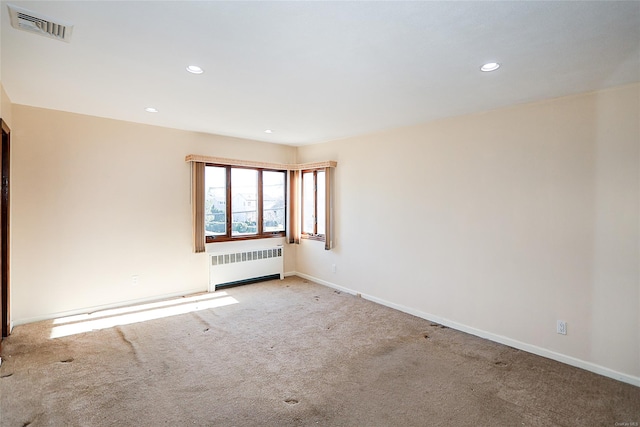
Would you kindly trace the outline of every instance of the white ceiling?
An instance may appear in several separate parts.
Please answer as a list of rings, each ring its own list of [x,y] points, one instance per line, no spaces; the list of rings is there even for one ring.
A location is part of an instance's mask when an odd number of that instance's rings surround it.
[[[640,2],[301,2],[119,1],[1,1],[1,82],[13,103],[209,133],[294,145],[315,143],[453,116],[640,81]],[[7,2],[75,25],[70,44],[11,28]],[[502,67],[494,73],[483,73],[478,70],[484,62],[500,62]],[[192,75],[184,70],[191,63],[205,68],[203,75]],[[145,113],[147,106],[156,107],[160,113]]]

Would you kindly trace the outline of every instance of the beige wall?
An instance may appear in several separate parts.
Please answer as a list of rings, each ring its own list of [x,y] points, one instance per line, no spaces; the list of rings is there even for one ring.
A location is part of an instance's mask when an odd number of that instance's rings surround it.
[[[58,313],[161,296],[207,290],[207,255],[193,253],[191,237],[190,166],[183,159],[190,153],[216,156],[287,163],[295,161],[295,148],[291,147],[188,132],[16,105],[14,104],[12,134],[12,236],[11,245],[12,315],[15,323],[50,317]],[[293,261],[285,252],[287,270],[294,270]],[[132,275],[139,275],[139,285],[132,286]]]
[[[569,97],[300,148],[297,161],[337,160],[335,214],[335,250],[328,252],[315,242],[303,241],[297,252],[297,272],[422,316],[442,321],[449,325],[640,385],[639,164],[640,86],[636,85],[579,96]],[[556,319],[568,321],[568,336],[556,334]]]
[[[12,105],[10,100],[6,93],[1,83],[0,85],[0,116],[11,128],[12,118]]]

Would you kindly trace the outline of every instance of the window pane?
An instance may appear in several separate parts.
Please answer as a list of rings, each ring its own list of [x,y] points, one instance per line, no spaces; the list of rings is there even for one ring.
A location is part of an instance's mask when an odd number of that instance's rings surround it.
[[[303,211],[302,218],[302,232],[309,234],[315,233],[314,226],[315,222],[314,201],[314,191],[313,172],[304,172],[302,182],[303,203],[302,210]]]
[[[286,177],[285,172],[263,171],[262,175],[263,189],[263,231],[268,232],[285,231],[285,181]]]
[[[205,236],[226,235],[226,172],[225,168],[208,166],[205,169]]]
[[[317,171],[317,207],[316,205],[317,212],[317,234],[324,235],[325,233],[325,193],[325,171]]]
[[[232,197],[231,201],[232,207],[232,236],[257,234],[257,182],[258,170],[231,168],[231,177]]]

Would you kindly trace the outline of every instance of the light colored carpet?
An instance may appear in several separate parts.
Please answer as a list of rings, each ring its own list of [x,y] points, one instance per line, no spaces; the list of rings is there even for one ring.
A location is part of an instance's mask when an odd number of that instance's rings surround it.
[[[204,294],[200,303],[178,298],[177,310],[199,309],[183,314],[51,339],[52,330],[61,332],[51,321],[18,326],[4,344],[0,372],[0,425],[7,426],[481,426],[611,426],[640,421],[640,392],[638,388],[438,325],[296,277],[227,289],[227,295]]]

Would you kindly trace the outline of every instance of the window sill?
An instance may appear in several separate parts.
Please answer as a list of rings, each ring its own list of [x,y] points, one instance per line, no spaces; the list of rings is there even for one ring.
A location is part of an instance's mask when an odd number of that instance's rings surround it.
[[[210,236],[206,236],[205,243],[209,244],[210,243],[228,242],[250,240],[254,240],[276,238],[280,238],[285,237],[286,232],[275,232],[272,234],[252,235],[236,236],[232,237],[222,236],[218,236],[214,237]]]
[[[322,235],[304,234],[300,236],[303,239],[325,242],[325,237],[326,236]]]

